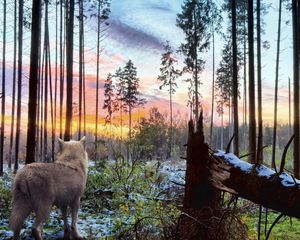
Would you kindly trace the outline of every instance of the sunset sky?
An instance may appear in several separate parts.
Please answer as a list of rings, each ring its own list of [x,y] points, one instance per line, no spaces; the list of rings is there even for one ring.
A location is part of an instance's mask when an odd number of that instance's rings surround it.
[[[112,0],[109,27],[105,37],[101,44],[102,49],[100,75],[101,79],[100,100],[100,115],[106,115],[102,109],[103,99],[103,82],[108,73],[114,73],[118,67],[123,67],[130,58],[137,68],[138,76],[140,78],[141,92],[148,102],[144,110],[138,110],[143,113],[152,106],[157,106],[163,112],[168,112],[168,94],[166,90],[159,90],[159,83],[156,79],[159,73],[160,61],[164,43],[168,40],[174,49],[177,49],[184,38],[182,31],[176,27],[176,14],[180,12],[183,0]],[[268,13],[265,17],[265,33],[262,37],[263,41],[267,40],[270,44],[270,50],[263,50],[262,64],[263,90],[263,106],[264,122],[270,122],[273,117],[273,111],[276,45],[278,10],[277,1],[268,0],[263,2],[272,5]],[[286,121],[288,116],[288,77],[292,77],[292,36],[291,23],[285,24],[291,20],[291,15],[285,8],[283,12],[281,53],[279,87],[279,107],[278,117],[280,121]],[[96,41],[96,19],[88,19],[85,26],[85,50],[87,90],[86,90],[88,113],[92,115],[95,111]],[[201,99],[207,117],[210,113],[212,70],[212,51],[210,50],[202,56],[206,61],[205,69],[201,75],[202,85],[200,91],[203,98]],[[8,17],[7,72],[7,114],[10,114],[11,91],[13,43],[13,3],[9,1],[8,12]],[[23,61],[24,65],[23,92],[23,116],[27,118],[28,72],[29,67],[30,35],[29,30],[24,31],[24,48]],[[174,96],[175,111],[179,111],[183,118],[188,117],[187,100],[187,90],[188,84],[178,79],[178,88]],[[50,27],[52,61],[54,67],[55,33],[55,13],[53,6],[50,15]],[[77,54],[78,44],[76,41],[75,45],[74,84],[74,101],[78,97],[77,66],[78,59]],[[216,68],[219,63],[223,42],[217,36],[216,45]],[[182,67],[183,57],[177,54],[179,68]],[[76,25],[74,39],[78,40],[78,24]],[[0,26],[2,26],[2,6],[0,6]],[[222,5],[222,0],[215,0],[216,4]],[[224,24],[228,21],[224,15]],[[239,107],[242,109],[242,99]],[[241,95],[243,87],[241,83]],[[242,113],[239,120],[242,121]],[[0,37],[2,42],[2,31]],[[2,46],[0,52],[2,57]]]

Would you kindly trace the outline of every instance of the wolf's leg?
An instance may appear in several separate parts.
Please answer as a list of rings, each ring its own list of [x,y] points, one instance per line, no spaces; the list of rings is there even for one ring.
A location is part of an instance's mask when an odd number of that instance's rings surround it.
[[[41,206],[35,211],[36,215],[36,219],[32,232],[32,234],[35,239],[36,240],[42,240],[41,231],[43,223],[46,221],[49,216],[51,209],[51,205],[46,203],[43,203],[46,205],[42,206]]]
[[[68,239],[70,238],[69,234],[70,235],[68,223],[67,218],[67,206],[62,206],[61,208],[62,216],[64,224],[64,239]]]
[[[14,240],[18,240],[22,226],[25,220],[31,211],[31,206],[27,198],[19,191],[15,190],[12,211],[10,217],[10,222],[9,224],[14,233],[14,237],[13,238]]]
[[[80,204],[80,198],[78,198],[78,199],[74,201],[70,207],[71,207],[72,222],[71,227],[72,231],[72,235],[74,239],[83,239],[81,235],[78,233],[77,226],[77,220],[78,212]]]

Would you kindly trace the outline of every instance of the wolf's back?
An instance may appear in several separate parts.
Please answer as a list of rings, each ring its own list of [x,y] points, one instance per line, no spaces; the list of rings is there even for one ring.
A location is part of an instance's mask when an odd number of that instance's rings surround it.
[[[16,175],[13,187],[13,206],[12,211],[10,217],[10,226],[13,231],[17,231],[17,230],[21,229],[22,226],[24,221],[31,211],[32,209],[30,198],[30,194],[26,177],[24,176],[23,171],[21,171]]]

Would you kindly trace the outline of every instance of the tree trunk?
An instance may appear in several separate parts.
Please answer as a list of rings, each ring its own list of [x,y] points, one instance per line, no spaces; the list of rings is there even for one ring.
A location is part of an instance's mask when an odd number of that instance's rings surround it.
[[[294,132],[295,136],[294,141],[294,146],[293,150],[294,160],[293,164],[294,166],[294,176],[299,179],[299,172],[300,150],[300,137],[299,120],[300,122],[299,115],[299,61],[299,53],[300,55],[299,46],[299,12],[298,7],[299,9],[299,4],[297,0],[293,0],[292,3],[292,8],[293,30],[293,61],[294,95]]]
[[[276,61],[275,80],[275,90],[274,109],[274,114],[273,133],[272,153],[272,167],[275,168],[276,166],[275,162],[276,156],[276,147],[277,127],[277,112],[278,92],[278,87],[279,67],[279,63],[280,49],[281,25],[281,16],[282,0],[280,0],[279,3],[279,11],[278,26],[277,45]]]
[[[62,140],[62,127],[63,123],[62,122],[63,112],[63,108],[64,90],[64,52],[64,48],[63,31],[64,27],[63,23],[63,19],[65,19],[64,15],[63,6],[62,1],[60,4],[60,101],[59,115],[60,133],[59,135]]]
[[[5,116],[5,80],[6,76],[5,75],[6,71],[5,67],[6,69],[6,6],[7,8],[6,0],[4,0],[3,3],[3,40],[2,65],[2,93],[1,98],[2,96],[1,107],[1,127],[0,146],[0,175],[1,177],[3,173],[4,155],[4,136]]]
[[[71,137],[72,115],[73,109],[72,105],[73,101],[73,51],[73,39],[74,17],[74,0],[70,0],[69,3],[67,14],[67,34],[66,38],[67,42],[66,41],[67,49],[66,47],[67,67],[67,87],[66,108],[66,115],[65,132],[64,137],[65,141],[69,141]]]
[[[82,98],[83,88],[83,0],[80,0],[79,3],[79,122],[78,135],[78,139],[81,139],[81,135],[82,117],[82,102],[83,96]]]
[[[101,20],[100,16],[101,8],[101,4],[99,0],[98,4],[97,29],[97,53],[96,78],[96,112],[95,131],[95,141],[97,144],[98,138],[98,127],[99,103],[99,66],[100,44],[100,26]]]
[[[19,23],[18,44],[18,74],[17,95],[17,113],[16,128],[16,132],[15,153],[15,159],[14,171],[15,173],[18,169],[19,165],[19,154],[20,134],[21,114],[21,102],[22,92],[21,94],[22,86],[22,57],[23,37],[23,0],[19,0]]]
[[[299,207],[300,197],[299,180],[295,179],[291,176],[283,172],[278,174],[273,170],[261,165],[250,164],[239,159],[231,153],[227,154],[221,151],[219,151],[211,156],[209,170],[210,168],[210,180],[214,187],[220,190],[229,192],[235,195],[249,200],[255,203],[274,210],[281,212],[286,215],[293,217],[300,218],[300,211]]]
[[[170,106],[169,105],[170,109],[170,129],[169,146],[169,156],[170,158],[172,154],[173,142],[173,116],[172,99],[172,87],[171,82],[170,82],[169,83],[169,88],[170,86],[169,92],[169,96],[170,104],[169,102]],[[170,77],[169,80],[169,81],[171,81]]]
[[[236,27],[236,0],[232,0],[231,3],[232,23],[232,40],[233,66],[232,72],[233,76],[233,86],[232,84],[233,93],[232,91],[233,97],[233,105],[234,131],[233,131],[235,135],[234,140],[234,152],[238,157],[239,153],[239,134],[238,103],[238,78],[237,57],[237,43],[236,34],[237,36]]]
[[[214,113],[214,106],[215,84],[215,45],[214,28],[212,31],[212,41],[213,45],[212,48],[213,54],[212,58],[213,57],[212,61],[213,61],[212,78],[212,84],[211,107],[211,112],[210,129],[210,142],[209,140],[210,145],[212,145],[213,135],[213,131]]]
[[[253,17],[253,0],[249,0],[248,3],[248,41],[249,69],[249,150],[250,154],[249,156],[249,160],[252,164],[256,162],[256,126],[255,105],[255,87],[254,66],[254,42]]]
[[[44,43],[44,62],[45,66],[44,79],[44,120],[43,139],[44,137],[43,145],[44,151],[43,160],[47,162],[49,161],[48,156],[48,90],[48,83],[49,73],[51,70],[49,72],[49,68],[48,68],[50,64],[48,65],[49,54],[48,49],[49,43],[48,14],[48,1],[46,0],[45,3],[45,23],[44,30],[45,28]]]
[[[199,117],[199,103],[198,86],[198,63],[197,58],[198,54],[197,49],[198,42],[197,33],[196,18],[195,14],[195,10],[193,11],[194,23],[195,23],[194,30],[194,52],[195,56],[194,61],[194,68],[195,66],[194,72],[195,96],[195,122],[197,122]]]
[[[258,115],[258,138],[257,149],[262,149],[263,145],[263,130],[262,109],[262,90],[261,69],[261,42],[260,13],[260,4],[261,6],[260,0],[257,0],[256,4],[257,6],[257,29],[256,27],[257,35],[257,89]],[[260,163],[264,162],[263,161],[263,151],[257,151],[257,157],[256,161]]]
[[[32,17],[31,38],[30,67],[29,90],[28,118],[27,132],[26,157],[25,163],[27,164],[35,162],[36,138],[36,131],[37,109],[37,98],[38,76],[38,68],[40,41],[40,30],[41,6],[41,0],[36,0],[38,1],[33,1],[32,10]]]
[[[16,63],[17,43],[17,0],[15,0],[14,3],[14,41],[13,60],[13,72],[12,99],[11,121],[10,134],[9,156],[8,163],[9,168],[11,168],[11,166],[13,159],[13,152],[14,134],[15,114],[15,101],[16,81]]]

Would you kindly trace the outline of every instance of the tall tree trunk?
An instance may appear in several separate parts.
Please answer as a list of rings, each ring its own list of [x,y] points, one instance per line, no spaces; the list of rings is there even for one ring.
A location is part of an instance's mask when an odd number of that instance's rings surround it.
[[[293,0],[292,3],[292,9],[293,31],[293,64],[294,98],[294,132],[295,136],[294,141],[294,153],[293,151],[294,159],[294,163],[293,161],[294,169],[294,176],[299,179],[299,170],[300,152],[300,148],[299,150],[300,145],[299,118],[299,53],[300,55],[299,46],[299,3],[297,0]]]
[[[18,44],[18,73],[17,94],[17,113],[16,128],[16,132],[15,153],[15,157],[14,172],[18,171],[19,163],[19,154],[20,134],[21,114],[21,102],[22,92],[21,94],[22,86],[22,61],[23,33],[23,0],[19,0],[19,17],[18,21],[19,23]]]
[[[65,134],[64,138],[67,142],[71,137],[72,115],[73,91],[72,93],[73,87],[73,39],[74,17],[74,0],[70,0],[69,3],[67,14],[68,15],[67,20],[67,40],[66,44],[67,46],[66,50],[67,62],[67,86],[66,107],[66,115]]]
[[[262,149],[263,145],[263,130],[262,109],[262,90],[261,69],[261,40],[260,13],[260,9],[261,5],[260,0],[257,0],[256,4],[257,6],[257,29],[256,27],[257,35],[257,91],[258,97],[257,95],[258,109],[258,138],[257,149]],[[263,161],[263,151],[257,151],[257,157],[256,161],[260,163],[264,162]]]
[[[99,141],[98,140],[98,126],[99,104],[99,64],[100,46],[100,26],[101,20],[100,16],[101,8],[101,4],[99,0],[98,5],[98,10],[97,33],[97,53],[96,78],[96,113],[95,130],[95,142]]]
[[[60,133],[59,135],[62,140],[62,129],[63,121],[62,123],[63,112],[63,108],[64,90],[64,46],[63,29],[65,29],[63,23],[63,19],[65,19],[62,1],[60,4],[60,100],[59,115]]]
[[[232,73],[233,75],[233,86],[232,84],[233,93],[232,91],[233,97],[233,115],[234,121],[233,119],[234,125],[234,131],[233,131],[235,135],[234,140],[234,154],[238,156],[239,156],[239,134],[238,103],[238,78],[237,57],[237,41],[236,34],[237,36],[236,27],[236,0],[232,0],[231,3],[232,23],[232,39],[233,65]]]
[[[244,131],[243,135],[245,140],[246,139],[247,129],[247,124],[248,126],[247,119],[247,59],[246,36],[246,18],[245,19],[243,23],[244,34],[243,41],[243,68],[244,92],[244,99],[243,103],[244,107],[244,118],[243,123],[244,127]],[[244,140],[244,149],[246,149],[246,141]],[[244,12],[245,16],[246,16],[246,7]]]
[[[170,106],[169,106],[170,108],[170,129],[169,146],[169,156],[170,158],[172,154],[173,142],[173,117],[172,100],[172,87],[171,83],[169,83],[170,89],[169,88],[170,94],[169,92],[170,96],[169,94],[170,100],[170,104],[169,102]]]
[[[43,159],[48,162],[49,161],[48,152],[48,90],[48,84],[49,72],[52,71],[48,68],[50,64],[48,63],[49,55],[48,49],[49,47],[49,37],[48,18],[48,1],[46,0],[45,3],[45,24],[44,47],[45,70],[44,75],[44,130],[43,128],[44,136],[44,140],[43,144],[44,150],[44,155]]]
[[[28,115],[27,131],[26,158],[25,163],[27,164],[35,162],[36,139],[36,135],[37,105],[37,98],[38,76],[38,68],[40,41],[40,29],[41,7],[41,0],[36,0],[38,1],[33,1],[32,6],[32,16],[31,39],[30,62],[29,94]]]
[[[288,79],[288,91],[289,107],[289,124],[288,129],[289,127],[288,134],[290,138],[291,136],[292,131],[291,127],[292,129],[291,124],[291,87],[290,76]]]
[[[9,156],[8,163],[9,168],[11,168],[11,164],[13,160],[13,152],[14,134],[15,114],[15,100],[16,80],[16,63],[17,43],[17,0],[15,0],[14,3],[14,41],[13,60],[13,72],[12,99],[11,121],[10,134]]]
[[[195,60],[194,65],[195,67],[194,72],[195,96],[195,122],[197,122],[199,117],[199,103],[198,86],[198,63],[197,58],[198,54],[197,49],[198,42],[197,33],[196,18],[195,14],[195,10],[194,9],[193,14],[195,24],[194,29],[194,52],[195,56],[194,62]]]
[[[51,141],[54,141],[54,145],[52,151],[52,156],[54,160],[54,154],[55,154],[54,150],[55,144],[56,131],[57,119],[57,97],[58,79],[58,4],[55,4],[55,74],[54,93],[54,117],[53,115],[54,120],[53,124],[54,132],[53,140]]]
[[[6,98],[5,91],[5,81],[6,75],[5,77],[6,69],[6,6],[7,8],[6,0],[4,0],[3,3],[3,43],[2,62],[2,91],[1,98],[2,96],[1,107],[1,127],[0,146],[0,175],[1,177],[3,173],[4,155],[4,136],[5,116],[5,96]]]
[[[82,62],[82,66],[83,74],[82,72],[83,88],[83,101],[82,99],[83,105],[83,125],[84,123],[83,130],[84,136],[86,136],[86,93],[85,70],[85,66],[84,45],[85,45],[84,40],[84,23],[82,27],[83,29],[83,34],[82,38],[83,44]]]
[[[249,0],[248,3],[248,44],[249,66],[249,119],[249,150],[250,154],[249,156],[249,160],[252,164],[256,162],[256,126],[255,105],[255,86],[254,65],[254,32],[253,27],[254,23],[253,18],[253,0]]]
[[[214,31],[214,27],[212,30],[212,37],[213,49],[212,47],[213,55],[213,61],[212,78],[212,84],[211,107],[211,113],[210,130],[210,145],[212,145],[213,135],[213,131],[214,113],[214,99],[215,91],[214,93],[215,87],[215,42]]]
[[[274,109],[274,114],[273,133],[272,152],[272,165],[273,169],[276,165],[275,163],[276,153],[276,147],[277,127],[277,112],[278,92],[278,87],[279,67],[279,61],[280,53],[280,49],[281,25],[281,16],[282,0],[279,0],[279,11],[278,26],[277,45],[276,61],[275,78],[275,90]]]
[[[82,102],[83,96],[82,98],[83,88],[83,0],[80,0],[79,3],[79,122],[78,135],[78,139],[81,139],[81,135],[82,117]]]

